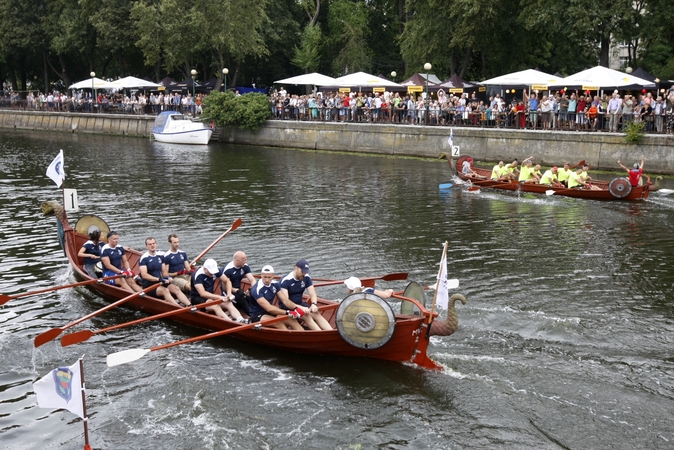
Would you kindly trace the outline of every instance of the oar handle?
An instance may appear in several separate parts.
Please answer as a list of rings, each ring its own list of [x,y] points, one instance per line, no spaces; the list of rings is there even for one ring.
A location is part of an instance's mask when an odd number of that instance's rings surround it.
[[[185,344],[208,339],[246,330],[254,328],[286,321],[287,320],[291,320],[291,318],[287,316],[277,316],[275,318],[243,325],[238,325],[233,328],[210,333],[205,335],[193,337],[182,341],[178,341],[154,347],[149,350],[154,351],[168,348],[183,344]],[[319,307],[319,311],[324,311],[338,307],[340,303],[333,303],[335,304],[330,304]]]
[[[123,304],[140,296],[144,296],[148,292],[152,291],[156,289],[162,285],[161,282],[150,286],[138,292],[132,294],[115,302],[100,309],[66,325],[61,329],[64,330],[73,326],[96,316],[100,314]]]
[[[98,334],[107,332],[150,321],[191,312],[194,308],[201,309],[217,305],[222,303],[223,299],[218,299],[210,302],[203,303],[198,305],[193,305],[190,307],[183,308],[154,315],[147,317],[124,323],[98,330],[94,331],[93,334]]]
[[[99,283],[109,280],[115,279],[121,277],[121,275],[117,275],[109,277],[97,279],[99,278],[93,279],[71,284],[42,289],[13,295],[0,295],[0,305],[4,304],[10,300],[23,297],[30,296],[53,291],[69,288],[85,285]]]
[[[194,258],[190,264],[193,266],[204,256],[221,240],[229,233],[237,229],[242,223],[242,219],[238,218],[227,231],[226,231],[220,236],[203,251],[196,257]]]

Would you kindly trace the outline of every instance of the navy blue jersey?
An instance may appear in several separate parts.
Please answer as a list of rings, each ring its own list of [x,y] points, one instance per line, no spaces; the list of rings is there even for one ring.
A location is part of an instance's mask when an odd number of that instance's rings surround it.
[[[256,315],[265,314],[266,310],[260,306],[257,302],[258,299],[263,298],[271,304],[273,304],[276,294],[280,290],[280,286],[278,282],[274,280],[267,287],[262,280],[258,280],[250,290],[251,295],[255,301],[250,302],[250,316],[255,317]]]
[[[162,269],[163,265],[163,256],[159,251],[154,255],[150,255],[149,252],[145,252],[139,259],[139,267],[146,266],[147,274],[151,277],[161,278]],[[155,281],[150,281],[143,278],[142,280],[142,284],[144,288],[156,283]]]
[[[164,255],[164,264],[168,264],[168,273],[176,273],[182,270],[185,270],[185,261],[189,261],[187,257],[186,252],[180,250],[174,253],[172,252],[166,252]]]
[[[302,296],[306,288],[307,288],[313,285],[311,277],[307,274],[300,280],[295,280],[293,271],[282,279],[280,283],[280,287],[287,290],[289,299],[297,304],[302,304]],[[283,304],[279,304],[280,307],[284,308]]]
[[[251,273],[250,267],[246,264],[243,265],[243,267],[237,268],[235,267],[233,262],[229,262],[224,269],[224,274],[230,279],[233,288],[240,289],[242,280],[246,274]]]
[[[100,240],[97,244],[90,240],[86,241],[83,245],[86,254],[95,255],[99,257],[95,259],[93,258],[86,258],[86,264],[95,264],[100,262],[100,257],[102,249],[106,244]]]
[[[108,257],[111,264],[119,270],[123,270],[122,263],[122,258],[125,253],[124,248],[120,245],[112,248],[106,243],[101,250],[101,257]]]
[[[190,293],[191,297],[198,297],[199,293],[196,288],[196,285],[200,284],[204,287],[205,291],[210,293],[214,293],[215,285],[218,279],[222,275],[222,271],[210,277],[205,274],[203,267],[201,267],[193,274],[192,278],[191,289]]]

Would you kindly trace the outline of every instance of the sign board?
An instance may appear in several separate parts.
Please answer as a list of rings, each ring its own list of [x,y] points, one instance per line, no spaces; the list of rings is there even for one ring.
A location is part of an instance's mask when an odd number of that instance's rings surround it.
[[[451,93],[463,93],[464,91],[464,89],[462,88],[450,88],[449,91]]]
[[[64,202],[65,210],[68,212],[74,211],[78,211],[79,209],[77,193],[77,189],[63,189]]]
[[[582,88],[582,90],[586,91],[589,90],[594,91],[598,91],[599,89],[599,87],[597,86],[587,86],[583,85]]]
[[[164,86],[160,86],[156,89],[159,91],[163,91],[166,90],[166,87]]]
[[[422,86],[408,86],[407,91],[409,93],[423,92],[424,91],[424,87]]]
[[[348,87],[342,87],[344,88],[339,88],[339,92],[342,93],[350,93],[350,88]]]
[[[486,88],[487,90],[486,86],[483,86],[479,87],[478,91],[481,92],[486,92]]]
[[[531,88],[533,90],[548,90],[548,86],[546,85],[532,85]]]
[[[386,91],[386,88],[382,87],[375,87],[374,89],[373,87],[373,92],[380,92],[382,93]]]

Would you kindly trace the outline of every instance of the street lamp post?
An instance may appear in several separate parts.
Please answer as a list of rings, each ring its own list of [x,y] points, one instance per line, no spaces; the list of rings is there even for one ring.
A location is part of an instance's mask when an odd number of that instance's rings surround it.
[[[195,112],[194,107],[195,109],[195,77],[197,73],[196,69],[192,69],[191,72],[192,78],[193,90],[192,103],[190,107],[190,111],[193,117],[195,115],[194,112]]]
[[[226,92],[227,88],[227,78],[228,72],[229,72],[227,68],[223,68],[222,73],[223,73],[224,83],[224,92]]]
[[[90,72],[90,75],[92,79],[92,112],[96,112],[94,111],[95,103],[95,97],[94,82],[94,78],[96,75],[94,71]]]
[[[428,84],[428,80],[430,69],[431,71],[432,65],[429,63],[425,63],[424,68],[425,69],[427,73],[426,80],[426,96],[425,100],[426,110],[425,124],[428,124],[429,104]]]
[[[397,73],[394,71],[391,72],[392,81],[396,82],[395,81],[395,77],[397,76]]]

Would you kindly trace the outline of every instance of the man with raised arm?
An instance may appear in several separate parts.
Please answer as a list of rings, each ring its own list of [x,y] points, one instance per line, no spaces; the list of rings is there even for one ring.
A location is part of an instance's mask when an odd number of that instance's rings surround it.
[[[625,170],[628,174],[630,183],[633,187],[639,186],[641,183],[641,179],[643,171],[644,160],[644,156],[642,156],[640,164],[636,163],[634,164],[633,169],[629,169],[622,164],[620,160],[617,161],[621,168]]]

